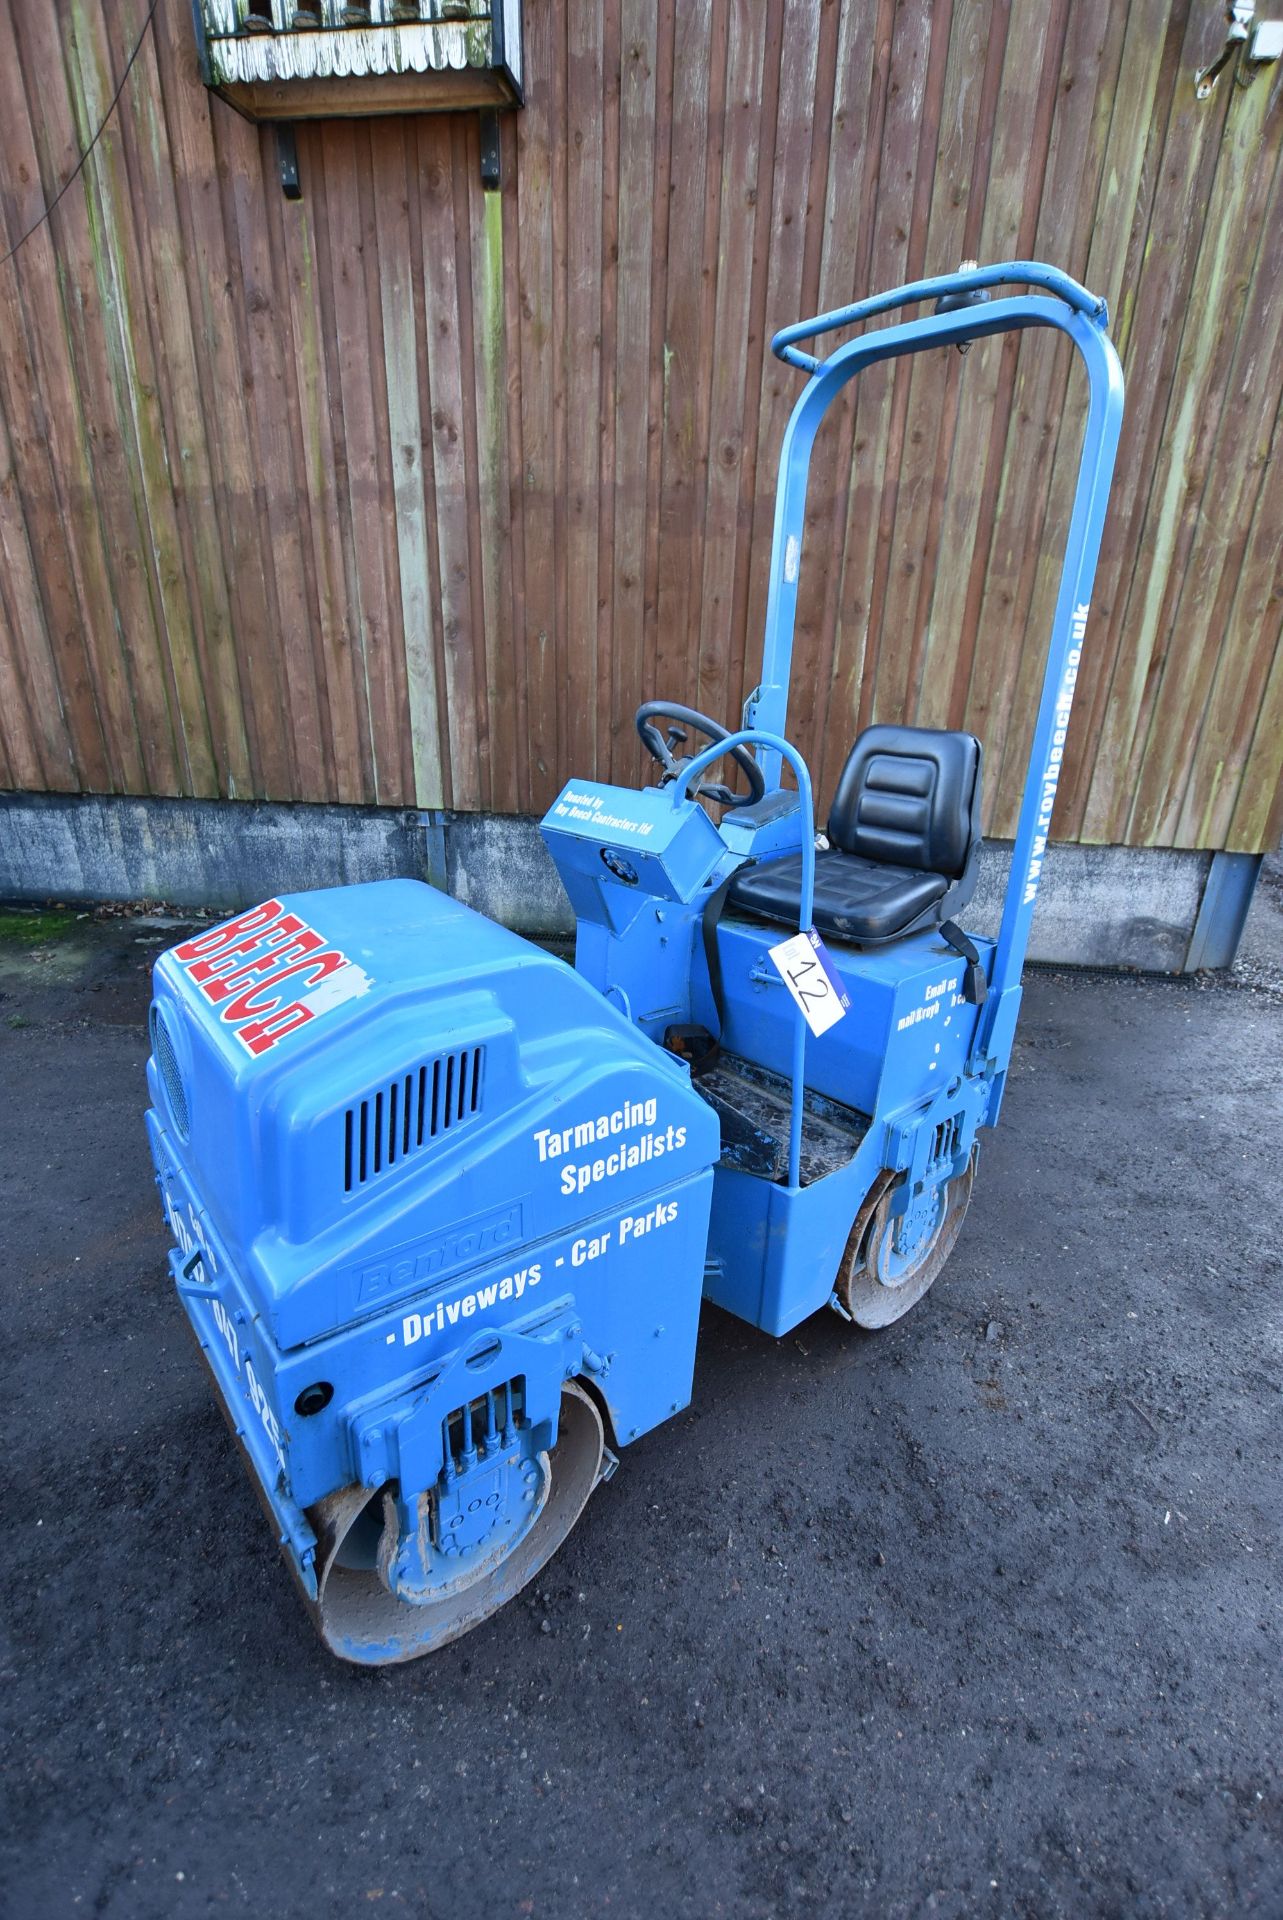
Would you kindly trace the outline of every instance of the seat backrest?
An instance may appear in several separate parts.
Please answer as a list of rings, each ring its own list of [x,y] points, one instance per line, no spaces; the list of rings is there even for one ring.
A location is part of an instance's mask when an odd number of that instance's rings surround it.
[[[960,878],[980,837],[981,743],[968,733],[892,725],[873,725],[857,737],[840,777],[827,827],[829,842],[846,852],[874,862],[937,873],[952,879]]]

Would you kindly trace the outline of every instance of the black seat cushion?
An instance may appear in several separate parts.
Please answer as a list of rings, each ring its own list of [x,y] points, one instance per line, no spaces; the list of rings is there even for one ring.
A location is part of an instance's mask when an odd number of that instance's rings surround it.
[[[881,725],[867,728],[855,742],[843,770],[828,821],[829,849],[816,855],[814,926],[829,938],[860,944],[880,944],[922,927],[936,925],[967,902],[973,889],[980,836],[980,744],[972,735],[931,729]],[[728,892],[725,906],[796,928],[800,911],[801,856],[798,852],[740,870]]]
[[[883,865],[830,849],[816,854],[813,924],[822,935],[835,940],[877,942],[888,940],[913,923],[943,898],[948,884],[942,875]],[[800,903],[801,853],[741,870],[729,892],[726,905],[797,930]]]
[[[973,841],[978,838],[980,743],[970,734],[904,726],[878,725],[867,728],[855,741],[840,777],[826,829],[832,846],[872,862],[927,871],[955,879],[963,873]]]

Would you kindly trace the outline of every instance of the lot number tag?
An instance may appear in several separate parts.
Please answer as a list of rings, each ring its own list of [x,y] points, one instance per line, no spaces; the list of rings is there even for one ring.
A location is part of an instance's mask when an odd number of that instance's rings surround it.
[[[820,1036],[838,1022],[850,1008],[850,1000],[817,932],[813,928],[808,932],[800,932],[768,950],[772,961],[814,1035]]]

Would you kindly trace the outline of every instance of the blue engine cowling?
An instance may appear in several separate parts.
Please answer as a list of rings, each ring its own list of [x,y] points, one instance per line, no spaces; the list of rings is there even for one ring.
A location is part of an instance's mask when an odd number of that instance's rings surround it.
[[[549,1470],[567,1405],[624,1445],[684,1406],[690,1395],[718,1124],[680,1062],[653,1045],[568,966],[429,887],[401,880],[275,898],[167,952],[155,967],[148,1129],[174,1245],[170,1264],[185,1308],[307,1598],[315,1605],[343,1533],[350,1571],[369,1567],[406,1617],[334,1646],[355,1659],[399,1658],[439,1643],[462,1610],[441,1597],[503,1581],[502,1567],[535,1571],[521,1543],[551,1498]]]

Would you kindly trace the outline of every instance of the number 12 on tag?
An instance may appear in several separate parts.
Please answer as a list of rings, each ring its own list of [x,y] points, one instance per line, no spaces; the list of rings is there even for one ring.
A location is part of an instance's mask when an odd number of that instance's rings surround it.
[[[850,1000],[817,932],[813,928],[808,932],[801,932],[769,949],[770,958],[802,1014],[811,1032],[818,1037],[827,1031],[849,1011]]]

